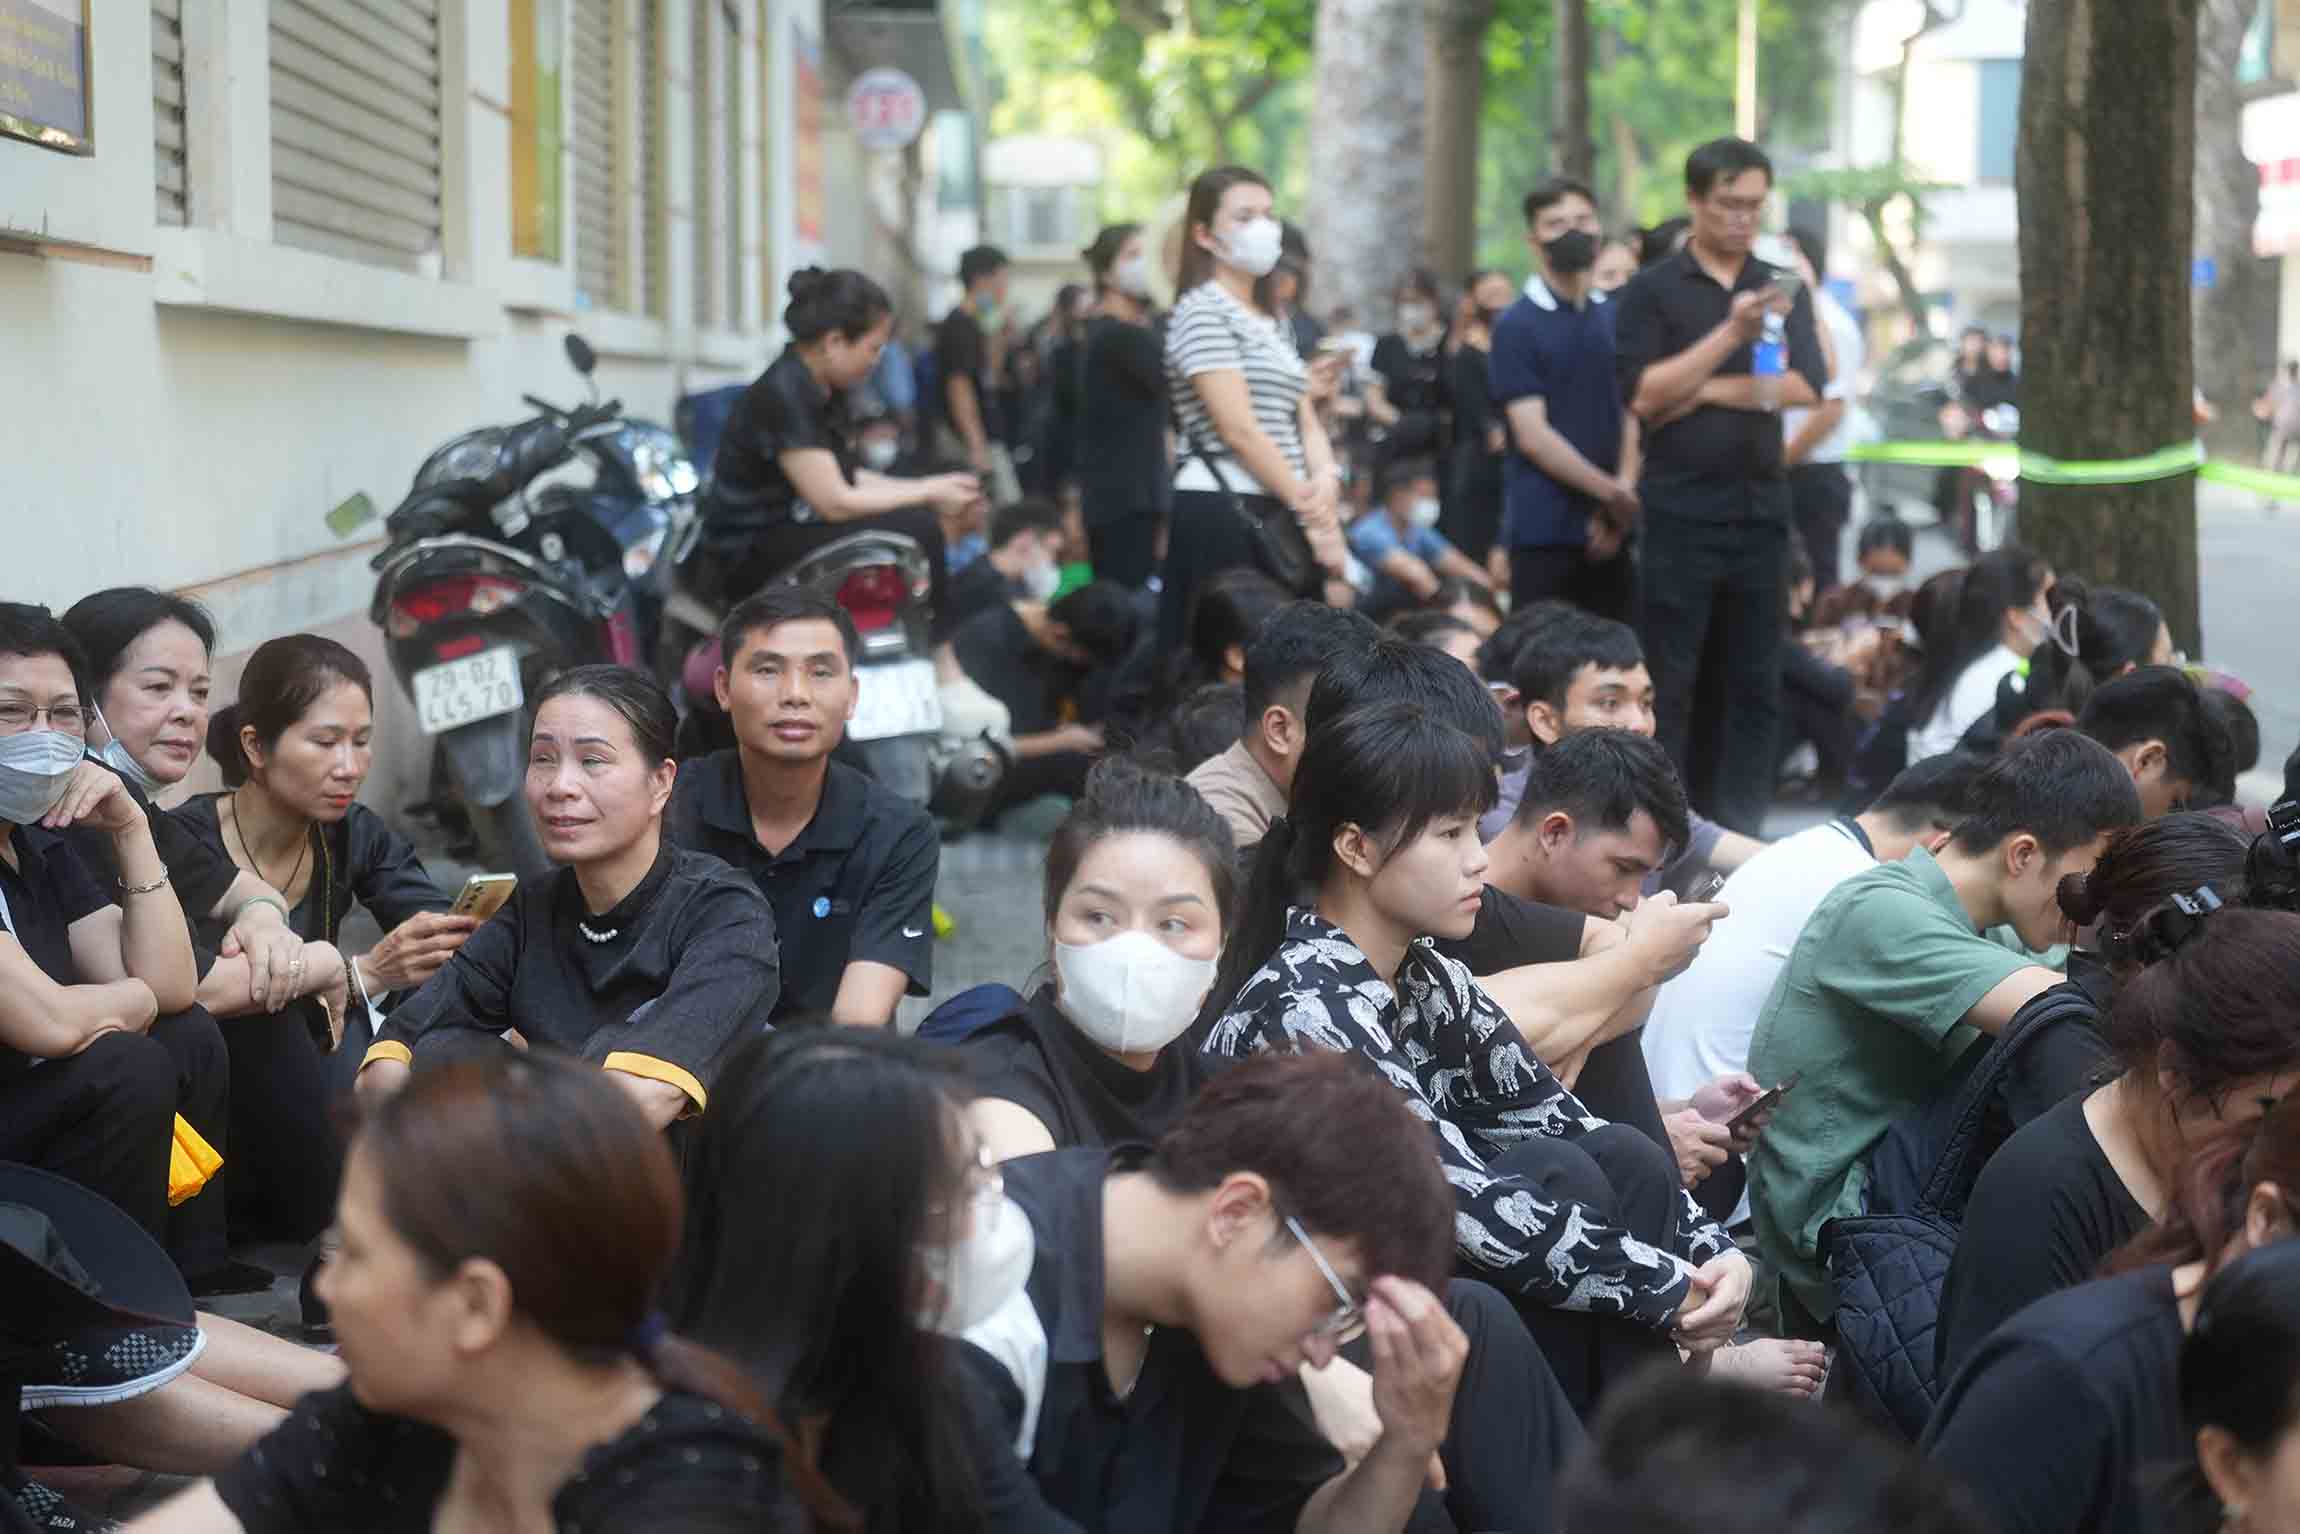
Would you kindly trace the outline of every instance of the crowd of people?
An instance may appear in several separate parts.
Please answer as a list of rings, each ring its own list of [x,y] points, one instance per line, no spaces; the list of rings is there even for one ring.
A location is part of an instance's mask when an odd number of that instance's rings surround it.
[[[2264,815],[2234,802],[2259,734],[2234,679],[2184,668],[2156,604],[2005,547],[1911,588],[1912,531],[1886,514],[1852,531],[1838,426],[1858,355],[1804,239],[1787,271],[1752,253],[1772,167],[1732,138],[1694,151],[1682,224],[1610,242],[1589,189],[1552,180],[1525,198],[1530,278],[1469,273],[1457,306],[1417,273],[1367,354],[1309,317],[1310,253],[1252,170],[1210,170],[1189,191],[1176,303],[1158,316],[1142,230],[1104,230],[1044,346],[1012,339],[1003,256],[978,249],[909,391],[884,381],[893,306],[858,273],[800,275],[786,351],[736,410],[704,517],[735,601],[708,686],[732,743],[699,751],[656,681],[614,665],[569,669],[534,697],[523,803],[558,871],[485,908],[438,886],[407,839],[359,800],[376,749],[373,682],[356,653],[309,633],[263,643],[215,708],[210,616],[180,596],[123,586],[66,611],[0,603],[0,1479],[0,1528],[98,1528],[19,1468],[46,1449],[197,1479],[129,1527],[154,1533],[433,1529],[2158,1530],[2300,1534],[2292,1455],[2300,1409],[2300,804]],[[899,1038],[903,998],[930,996],[941,827],[843,756],[861,639],[836,600],[755,577],[829,529],[887,517],[931,548],[946,727],[994,735],[1011,757],[992,814],[1049,793],[1072,801],[1044,851],[1041,969],[949,998]],[[274,1279],[242,1258],[256,1239],[302,1248],[303,1348],[200,1309]],[[1768,843],[1766,819],[1801,748],[1815,825]],[[854,404],[867,390],[909,412],[866,458]],[[897,474],[922,434],[950,469]],[[204,750],[224,789],[180,796]]]

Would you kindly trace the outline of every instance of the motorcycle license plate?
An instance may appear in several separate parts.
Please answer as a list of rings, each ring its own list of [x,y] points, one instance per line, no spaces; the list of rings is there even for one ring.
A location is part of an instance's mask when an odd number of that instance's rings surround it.
[[[921,659],[857,668],[858,695],[855,712],[846,732],[851,739],[865,741],[939,731],[943,720],[934,665],[930,660]]]
[[[425,734],[436,735],[474,722],[521,709],[524,701],[517,651],[511,647],[500,647],[414,672],[410,679],[420,727]]]

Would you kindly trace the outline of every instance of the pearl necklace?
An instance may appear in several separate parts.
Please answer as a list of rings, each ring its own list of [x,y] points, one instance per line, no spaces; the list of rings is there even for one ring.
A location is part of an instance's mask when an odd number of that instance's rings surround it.
[[[619,928],[612,928],[602,932],[594,932],[583,920],[576,923],[579,934],[592,944],[599,945],[607,943],[619,936]]]

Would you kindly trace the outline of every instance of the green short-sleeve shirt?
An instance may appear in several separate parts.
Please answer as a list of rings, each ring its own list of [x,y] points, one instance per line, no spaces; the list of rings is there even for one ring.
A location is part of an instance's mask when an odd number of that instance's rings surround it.
[[[1749,1195],[1762,1253],[1811,1315],[1826,1319],[1835,1304],[1817,1242],[1826,1220],[1862,1211],[1866,1153],[1893,1123],[1925,1103],[1979,1032],[1961,1019],[1997,985],[2032,962],[1978,933],[1948,878],[1928,851],[1918,847],[1903,861],[1866,870],[1836,886],[1809,918],[1755,1026],[1748,1069],[1766,1085],[1802,1073],[1748,1158]]]

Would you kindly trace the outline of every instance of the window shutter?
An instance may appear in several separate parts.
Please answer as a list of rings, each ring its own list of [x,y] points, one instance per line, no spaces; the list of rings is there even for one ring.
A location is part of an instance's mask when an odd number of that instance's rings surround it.
[[[436,0],[272,0],[270,17],[274,238],[280,244],[412,271],[439,252],[442,94]]]
[[[718,324],[720,307],[712,280],[713,229],[717,184],[714,167],[715,114],[712,109],[712,85],[714,70],[714,42],[719,24],[717,0],[694,0],[692,21],[691,100],[693,163],[691,206],[693,319],[699,329]]]
[[[153,0],[151,11],[156,182],[156,220],[162,226],[183,226],[187,221],[186,192],[185,127],[180,12],[181,0]]]
[[[663,318],[664,238],[662,156],[660,19],[657,0],[632,0],[636,20],[636,86],[635,109],[638,120],[638,161],[634,187],[640,224],[641,269],[636,308],[643,314]]]
[[[572,11],[572,91],[571,124],[576,228],[575,277],[579,305],[602,309],[619,307],[622,242],[617,238],[619,205],[615,179],[616,116],[614,110],[614,8],[612,0],[574,0]]]
[[[721,216],[724,242],[724,276],[727,288],[725,322],[728,329],[743,329],[745,286],[742,254],[743,118],[741,107],[741,38],[738,18],[729,13],[719,74],[722,96],[719,118],[724,134]]]

